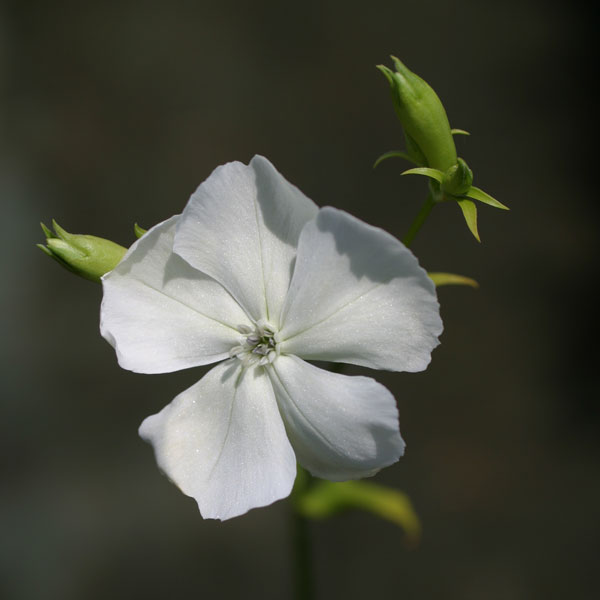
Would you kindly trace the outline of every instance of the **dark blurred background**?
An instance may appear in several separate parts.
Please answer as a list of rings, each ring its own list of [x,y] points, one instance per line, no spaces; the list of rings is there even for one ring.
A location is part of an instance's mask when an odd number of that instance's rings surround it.
[[[407,549],[401,531],[366,514],[348,514],[312,526],[319,598],[386,598],[464,600],[595,599],[600,526],[597,297],[595,293],[598,201],[592,182],[595,165],[592,40],[597,36],[584,4],[535,0],[487,2],[481,0],[245,2],[139,1],[4,1],[0,3],[0,158],[1,244],[0,597],[12,600],[212,598],[288,598],[291,584],[287,506],[284,501],[225,523],[201,520],[194,503],[159,474],[150,448],[137,437],[137,425],[198,379],[204,370],[147,377],[119,370],[113,351],[97,332],[101,287],[68,275],[33,246],[44,239],[37,223],[55,218],[69,231],[101,235],[129,246],[135,220],[146,228],[180,211],[195,188],[218,164],[262,153],[319,205],[336,205],[401,237],[419,208],[426,189],[421,179],[399,177],[406,164],[393,160],[371,169],[378,154],[403,145],[384,77],[373,67],[393,53],[432,84],[445,103],[452,126],[469,130],[473,136],[457,140],[458,150],[474,170],[477,184],[511,207],[511,213],[480,207],[481,246],[472,239],[455,205],[438,206],[413,246],[425,268],[466,274],[479,280],[481,289],[445,288],[439,292],[446,329],[430,368],[422,374],[374,374],[397,395],[408,450],[405,458],[375,479],[409,493],[424,523],[420,546]]]

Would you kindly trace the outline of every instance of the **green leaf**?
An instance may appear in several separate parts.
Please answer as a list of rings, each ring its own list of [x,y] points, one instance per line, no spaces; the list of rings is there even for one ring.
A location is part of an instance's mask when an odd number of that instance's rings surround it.
[[[309,518],[320,519],[326,518],[349,509],[357,509],[364,510],[391,522],[401,527],[406,535],[407,542],[414,543],[419,539],[421,531],[421,525],[418,517],[407,495],[399,491],[369,482],[360,481],[333,482],[320,480],[303,492],[296,500],[296,506],[300,513]]]
[[[136,222],[134,225],[134,233],[137,239],[141,238],[147,231],[147,230],[140,227]]]
[[[428,272],[428,275],[437,287],[448,285],[467,285],[477,289],[479,286],[478,282],[471,278],[456,274],[441,272]]]
[[[479,188],[472,185],[465,194],[466,197],[470,198],[500,209],[506,210],[510,210],[508,207],[501,203]]]
[[[468,131],[460,129],[453,128],[451,131],[452,135],[463,135],[470,136],[470,134]]]
[[[374,169],[382,162],[386,159],[396,157],[405,159],[414,164],[418,164],[408,153],[401,151],[390,151],[385,153],[378,157],[373,166]]]
[[[425,167],[418,167],[410,169],[403,172],[401,175],[414,174],[419,175],[423,175],[431,178],[441,183],[444,177],[444,173],[441,171],[436,169]]]
[[[475,203],[470,200],[464,199],[457,201],[463,213],[467,226],[478,242],[481,242],[478,231],[477,222],[477,209]]]

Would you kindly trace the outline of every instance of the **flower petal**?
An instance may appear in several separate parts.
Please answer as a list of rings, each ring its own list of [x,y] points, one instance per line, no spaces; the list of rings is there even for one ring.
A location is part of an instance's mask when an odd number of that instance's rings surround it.
[[[321,209],[316,219],[306,225],[300,237],[294,273],[282,314],[281,351],[308,359],[346,362],[374,368],[402,371],[419,371],[425,369],[443,328],[434,286],[411,252],[391,235],[378,228],[372,227],[342,211],[328,207]]]
[[[346,376],[329,372],[314,366],[294,356],[279,356],[268,369],[288,435],[299,462],[315,476],[336,481],[358,478],[372,475],[380,469],[397,461],[404,451],[404,444],[399,432],[398,413],[393,395],[383,386],[371,378]]]
[[[103,278],[104,293],[101,310],[101,333],[116,349],[119,363],[123,368],[142,373],[162,373],[210,363],[227,358],[229,351],[242,337],[236,328],[240,325],[249,325],[251,321],[227,291],[216,281],[194,269],[180,257],[172,252],[173,240],[178,217],[173,217],[152,229],[134,244],[117,267]]]
[[[242,369],[240,362],[235,359],[216,365],[196,384],[178,396],[158,414],[148,417],[140,427],[140,436],[153,445],[158,464],[168,477],[187,495],[194,497],[204,518],[226,519],[243,514],[252,508],[267,505],[290,494],[296,474],[296,461],[281,419],[269,379],[262,368]]]
[[[282,177],[267,159],[256,155],[248,166],[236,161],[217,168],[192,196],[181,217],[175,240],[175,251],[193,266],[217,280],[230,292],[255,320],[265,319],[277,327],[280,312],[290,281],[293,262],[300,233],[306,222],[315,216],[318,210],[315,204]]]

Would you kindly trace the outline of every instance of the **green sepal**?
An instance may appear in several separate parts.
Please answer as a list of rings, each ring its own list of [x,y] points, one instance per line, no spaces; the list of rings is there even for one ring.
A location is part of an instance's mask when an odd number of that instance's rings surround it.
[[[48,239],[57,237],[42,221],[40,224],[45,236]],[[38,246],[42,246],[39,243]]]
[[[415,168],[409,169],[403,172],[401,175],[413,174],[426,176],[439,182],[440,184],[444,178],[444,173],[441,171],[436,169],[425,167],[417,167]]]
[[[54,256],[52,252],[45,246],[42,244],[36,244],[36,246],[46,254],[51,257],[54,258]]]
[[[491,206],[497,208],[505,210],[510,210],[508,207],[501,203],[491,196],[479,188],[472,186],[463,194],[468,198],[476,200]]]
[[[389,158],[402,158],[414,164],[418,165],[419,163],[407,153],[402,151],[390,151],[385,153],[378,157],[373,166],[375,169],[380,163]]]
[[[478,231],[477,222],[477,209],[475,204],[473,201],[466,199],[459,199],[458,203],[462,211],[467,225],[469,229],[478,242],[481,242]]]
[[[380,65],[376,65],[376,68],[385,76],[388,81],[388,82],[392,87],[394,84],[394,72],[386,66],[381,64]]]
[[[451,167],[445,172],[441,186],[442,191],[447,194],[460,197],[466,193],[471,188],[473,180],[473,173],[466,163],[462,158],[458,158],[456,164]]]
[[[427,272],[428,276],[434,283],[436,287],[448,285],[466,285],[477,289],[479,286],[478,282],[471,278],[457,274],[441,272]]]
[[[71,234],[61,227],[53,220],[53,231],[41,223],[42,229],[46,237],[46,246],[38,244],[45,254],[49,255],[66,269],[86,279],[96,282],[100,282],[102,276],[113,269],[120,262],[127,249],[111,241],[90,235]]]
[[[134,226],[134,233],[137,239],[141,238],[147,231],[148,230],[144,229],[137,224],[139,223],[135,223]]]
[[[77,271],[66,262],[56,253],[49,247],[45,246],[42,244],[35,244],[41,250],[48,256],[54,260],[67,270],[77,275]],[[54,240],[62,241],[50,231],[52,237],[47,238],[47,243],[54,242]],[[42,227],[45,231],[47,229],[42,223]]]
[[[369,482],[361,481],[332,482],[324,480],[318,480],[295,499],[295,505],[298,511],[305,517],[316,519],[324,519],[349,509],[358,509],[366,511],[400,526],[405,532],[407,542],[414,543],[418,541],[421,533],[421,525],[418,517],[407,495],[399,491]]]
[[[452,129],[451,130],[451,134],[454,135],[464,135],[469,136],[471,135],[468,131],[460,129],[454,128]]]
[[[67,270],[75,274],[77,274],[75,270],[67,263],[56,254],[49,248],[40,243],[35,245],[41,250],[48,256],[54,260]]]

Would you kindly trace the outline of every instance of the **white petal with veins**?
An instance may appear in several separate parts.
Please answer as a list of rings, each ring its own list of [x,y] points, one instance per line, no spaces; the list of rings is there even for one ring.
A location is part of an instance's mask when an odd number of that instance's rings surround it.
[[[342,211],[326,207],[302,229],[294,273],[282,315],[282,327],[279,333],[282,352],[308,359],[344,362],[380,369],[403,371],[421,371],[429,364],[431,351],[437,346],[442,327],[434,285],[411,252],[395,238],[381,229],[370,226]]]
[[[203,517],[223,520],[240,515],[255,507],[264,506],[290,494],[296,474],[296,461],[281,419],[269,379],[260,368],[243,369],[236,359],[216,365],[196,384],[179,395],[159,413],[147,418],[140,427],[140,436],[154,446],[157,462],[166,475],[186,494],[195,498]]]
[[[404,445],[399,432],[398,413],[393,396],[386,388],[371,378],[346,376],[323,370],[293,356],[280,356],[268,369],[289,437],[299,462],[315,476],[336,481],[370,476],[382,468],[396,462],[403,453]]]
[[[182,215],[175,239],[174,250],[194,267],[216,279],[231,293],[256,321],[265,319],[277,325],[281,308],[288,289],[299,235],[306,222],[318,213],[316,205],[278,173],[271,163],[263,157],[256,156],[248,166],[236,161],[217,168],[192,196]]]
[[[178,217],[172,218],[154,227],[135,243],[117,267],[103,278],[103,298],[101,310],[101,334],[115,347],[120,365],[129,370],[142,373],[164,373],[214,362],[229,357],[229,349],[241,338],[237,326],[251,323],[246,315],[225,289],[214,280],[194,269],[172,252],[173,238]]]

